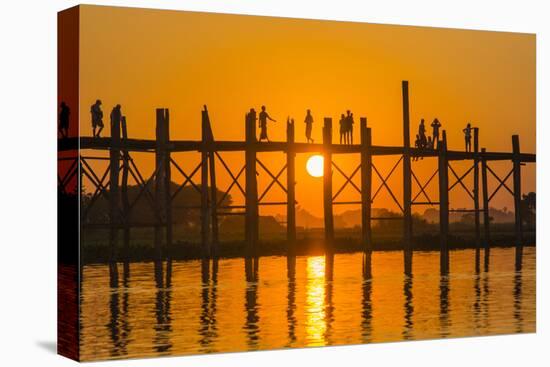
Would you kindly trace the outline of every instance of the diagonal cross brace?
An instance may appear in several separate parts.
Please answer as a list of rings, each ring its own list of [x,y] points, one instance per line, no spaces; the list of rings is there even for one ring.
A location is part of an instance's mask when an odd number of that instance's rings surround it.
[[[338,167],[333,161],[332,164],[337,170],[346,180],[346,182],[344,183],[333,197],[332,200],[335,201],[335,200],[343,190],[344,190],[348,183],[352,185],[360,195],[361,191],[357,186],[352,180],[361,167],[361,165],[358,165],[358,166],[352,173],[349,177],[345,174],[343,170]]]
[[[430,199],[425,190],[430,183],[433,179],[437,175],[439,170],[437,168],[429,179],[428,179],[424,185],[421,185],[420,181],[419,180],[414,173],[415,172],[411,170],[412,175],[415,180],[419,186],[420,190],[417,194],[412,200],[413,204],[417,198],[423,193],[426,198],[430,204],[432,203],[431,199]]]
[[[455,177],[456,178],[456,182],[454,184],[450,186],[448,190],[449,192],[458,184],[460,184],[466,192],[471,198],[473,200],[475,200],[474,196],[471,191],[467,188],[463,182],[463,179],[474,169],[475,165],[474,165],[467,170],[463,175],[459,177],[455,170],[454,170],[450,164],[447,165]]]
[[[387,181],[391,176],[400,163],[403,159],[403,155],[400,158],[393,167],[385,178],[383,178],[381,174],[374,164],[372,164],[372,167],[374,171],[380,179],[381,180],[381,184],[380,185],[373,196],[371,200],[371,202],[373,202],[377,195],[381,190],[384,186],[388,192],[401,211],[405,211],[404,210],[402,206],[387,183]]]

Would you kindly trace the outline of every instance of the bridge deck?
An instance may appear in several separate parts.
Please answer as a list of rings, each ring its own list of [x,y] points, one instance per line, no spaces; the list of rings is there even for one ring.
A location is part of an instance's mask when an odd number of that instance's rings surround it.
[[[186,152],[210,150],[221,152],[246,151],[246,141],[215,141],[206,145],[202,141],[181,140],[172,140],[168,147],[171,152]],[[322,153],[325,145],[316,143],[259,142],[255,146],[257,152],[285,152],[292,150],[297,153]],[[66,138],[58,141],[58,151],[76,150],[80,142],[80,149],[109,150],[112,146],[111,138],[106,137],[102,138],[83,137],[79,138]],[[155,151],[157,144],[156,140],[134,139],[126,139],[121,142],[120,149],[125,149],[129,151],[150,152]],[[394,146],[377,146],[373,145],[370,152],[373,156],[396,155],[403,155],[404,147]],[[331,149],[333,154],[360,153],[361,149],[361,144],[346,145],[340,144],[332,144]],[[501,152],[478,153],[480,158],[491,161],[500,160],[513,160],[513,153]],[[447,159],[452,160],[473,160],[476,156],[475,152],[447,151]],[[411,148],[411,155],[419,157],[438,157],[438,150]],[[522,162],[535,162],[537,155],[523,152],[520,156]]]

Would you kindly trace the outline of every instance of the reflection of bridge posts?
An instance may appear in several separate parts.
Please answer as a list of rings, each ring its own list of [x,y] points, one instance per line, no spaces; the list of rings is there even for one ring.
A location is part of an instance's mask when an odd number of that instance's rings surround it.
[[[483,157],[481,161],[482,167],[482,186],[483,208],[483,214],[484,236],[484,267],[487,272],[489,263],[490,243],[490,227],[489,204],[488,182],[487,169],[487,160]],[[486,148],[482,148],[481,151],[482,155],[484,156],[486,152]]]
[[[475,127],[474,130],[474,172],[473,170],[474,178],[473,186],[474,208],[475,236],[476,240],[475,259],[475,263],[476,271],[479,271],[480,261],[480,217],[479,194],[479,128]]]
[[[206,145],[208,132],[207,122],[203,116],[201,128],[202,136],[201,159],[201,187],[200,191],[201,193],[201,236],[202,254],[203,258],[208,258],[211,254],[210,218],[209,209],[208,184],[209,173],[208,164],[208,153]]]
[[[294,150],[295,134],[295,128],[294,121],[292,120],[287,123],[287,136],[288,148],[286,156],[287,156],[287,230],[288,252],[290,255],[294,255],[295,251],[296,231],[296,222],[295,207],[296,203],[295,196],[295,158],[296,154]]]
[[[111,286],[118,284],[118,271],[116,261],[116,250],[118,239],[118,225],[120,221],[119,208],[120,197],[119,188],[120,154],[121,145],[120,138],[120,121],[114,119],[111,123],[111,144],[109,152],[110,160],[110,164],[109,168],[110,172],[109,209],[109,220],[110,226],[109,233],[109,244],[110,248],[109,263]]]
[[[372,169],[372,163],[371,146],[372,144],[371,129],[367,127],[367,118],[360,118],[361,138],[361,202],[362,224],[362,243],[364,251],[364,256],[363,271],[370,276],[371,270],[371,256],[373,248],[372,242],[371,219],[371,211]]]
[[[442,274],[447,274],[449,269],[448,248],[449,215],[449,207],[448,172],[447,147],[446,130],[442,130],[442,140],[438,145],[439,151],[438,162],[439,184],[440,219],[440,270]]]
[[[333,251],[334,233],[333,208],[332,203],[333,203],[332,196],[332,146],[332,118],[324,118],[323,135],[323,154],[324,158],[323,173],[323,193],[324,215],[324,227],[326,246],[329,251]]]
[[[516,265],[516,270],[521,270],[522,255],[523,249],[523,231],[522,224],[521,201],[521,164],[519,136],[517,135],[512,135],[513,155],[513,191],[514,201],[515,225]]]
[[[296,308],[296,257],[288,255],[287,258],[287,277],[288,283],[287,306],[287,314],[288,336],[288,346],[291,347],[295,342],[297,338],[296,335],[296,326],[297,322],[295,314]]]
[[[128,150],[125,143],[124,145],[122,151],[123,164],[121,186],[122,211],[123,213],[123,260],[124,264],[123,266],[124,282],[126,282],[129,276],[129,266],[130,244],[130,223],[131,219],[130,214],[130,203],[128,193],[129,162],[130,159]],[[122,115],[121,122],[122,139],[124,142],[128,139],[126,117]]]
[[[257,146],[256,137],[256,122],[254,117],[246,115],[246,128],[245,137],[246,141],[245,150],[246,193],[245,202],[246,209],[245,218],[245,231],[247,252],[247,256],[251,256],[255,253],[258,239],[259,225],[258,196],[257,180],[256,155]]]
[[[410,130],[409,107],[409,98],[408,81],[403,81],[402,84],[403,110],[403,137],[404,141],[403,150],[403,216],[404,254],[405,274],[409,276],[412,272],[412,214],[411,210],[412,182],[410,147]]]

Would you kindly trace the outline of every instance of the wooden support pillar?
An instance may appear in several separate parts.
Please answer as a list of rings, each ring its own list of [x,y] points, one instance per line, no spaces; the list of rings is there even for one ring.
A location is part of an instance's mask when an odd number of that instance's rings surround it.
[[[403,113],[403,145],[404,149],[403,154],[403,221],[404,254],[405,272],[408,275],[412,273],[412,213],[411,209],[412,193],[412,177],[411,168],[410,145],[410,128],[409,105],[409,96],[408,81],[402,81]]]
[[[362,224],[362,243],[365,251],[372,251],[371,213],[372,170],[372,156],[371,147],[372,143],[371,136],[371,129],[367,127],[367,118],[361,118],[360,120],[361,154],[361,202]]]
[[[364,251],[363,264],[363,275],[367,278],[371,278],[371,255],[373,250],[371,224],[371,212],[372,176],[372,156],[371,148],[372,144],[371,129],[367,127],[367,118],[361,118],[360,120],[361,154],[361,195],[362,243]]]
[[[256,129],[256,112],[251,110],[246,116],[245,120],[246,126],[245,141],[246,139],[245,154],[246,191],[245,204],[246,208],[245,223],[245,227],[247,250],[248,256],[254,256],[256,251],[256,246],[258,241],[259,227],[258,193],[257,184],[257,177],[256,156],[257,152]]]
[[[324,160],[323,171],[324,169],[323,178],[323,193],[324,215],[324,227],[326,245],[328,252],[332,252],[334,243],[334,224],[333,217],[332,184],[332,118],[324,118],[323,135],[323,154]]]
[[[489,203],[488,181],[487,168],[487,162],[483,155],[486,153],[485,147],[481,149],[482,156],[481,160],[482,170],[481,168],[482,182],[482,188],[483,210],[484,239],[484,249],[485,263],[487,266],[489,257],[490,245],[490,226]]]
[[[447,145],[446,132],[444,129],[442,132],[442,140],[439,146],[438,165],[439,187],[440,215],[440,270],[442,274],[447,274],[449,269],[448,248],[449,217],[448,176]]]
[[[210,254],[213,258],[217,258],[218,255],[219,245],[218,216],[217,207],[217,186],[216,181],[215,158],[213,143],[214,143],[214,139],[211,125],[208,113],[207,107],[205,104],[202,116],[203,118],[203,123],[205,127],[205,138],[208,154],[210,181],[210,196],[208,201],[210,205],[209,204],[211,231],[211,246]]]
[[[203,113],[203,117],[201,121],[201,133],[202,137],[201,158],[201,238],[202,254],[203,258],[209,258],[211,255],[210,221],[211,217],[209,213],[209,194],[208,190],[209,178],[209,169],[208,146],[208,129]]]
[[[515,223],[515,234],[516,256],[516,269],[521,269],[523,245],[523,228],[522,223],[521,200],[522,199],[521,192],[521,164],[519,135],[512,135],[513,155],[513,185],[514,201]]]
[[[120,151],[121,147],[120,136],[120,121],[114,118],[111,122],[111,141],[109,174],[110,172],[109,209],[110,233],[109,238],[110,254],[109,258],[110,264],[110,274],[111,286],[115,286],[118,285],[118,272],[116,263],[117,259],[116,257],[118,238],[118,226],[120,221],[119,208],[120,197],[119,186],[120,158]]]
[[[169,125],[169,110],[164,108],[163,138],[164,136],[163,145],[163,161],[164,175],[163,179],[164,189],[164,206],[165,228],[166,249],[169,253],[171,250],[173,239],[172,205],[171,194],[171,154],[169,148],[170,142]]]
[[[122,150],[123,166],[121,184],[121,193],[123,217],[123,241],[124,273],[123,277],[125,282],[129,279],[129,268],[130,246],[130,224],[131,220],[130,215],[130,204],[128,192],[129,164],[129,153],[127,147],[123,143]],[[122,115],[121,121],[122,141],[125,143],[128,138],[127,130],[126,117]]]
[[[162,258],[162,228],[166,221],[165,205],[166,195],[166,154],[167,130],[166,128],[167,110],[163,108],[156,108],[156,135],[155,166],[156,175],[155,182],[155,203],[157,215],[157,219],[154,231],[155,255],[155,259],[159,262]]]
[[[475,127],[474,130],[474,169],[473,173],[474,177],[473,181],[474,211],[475,232],[476,244],[476,258],[475,256],[476,271],[479,271],[480,249],[481,242],[480,237],[480,215],[479,192],[479,128]]]
[[[287,230],[288,252],[291,256],[295,254],[296,228],[296,216],[295,179],[295,158],[296,156],[294,144],[295,140],[295,128],[294,119],[287,121],[287,141],[288,145],[287,150]]]

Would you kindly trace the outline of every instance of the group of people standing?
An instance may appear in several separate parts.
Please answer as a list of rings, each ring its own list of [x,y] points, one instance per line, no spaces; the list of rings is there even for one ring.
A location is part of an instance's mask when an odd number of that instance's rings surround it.
[[[432,136],[426,136],[426,131],[425,120],[421,119],[418,129],[418,133],[416,134],[415,147],[422,149],[438,149],[440,142],[440,130],[442,125],[436,117],[431,124],[432,130]],[[467,127],[462,130],[464,134],[465,138],[465,152],[471,152],[471,146],[472,132],[475,128],[471,126],[471,123],[467,123]],[[414,160],[418,160],[418,157],[415,157]]]
[[[353,113],[349,112],[351,111],[347,109],[346,114],[341,114],[341,117],[339,123],[340,140],[340,144],[353,144],[353,128],[354,122]]]
[[[431,124],[432,130],[432,136],[426,136],[426,131],[425,120],[421,119],[415,141],[415,147],[422,149],[437,149],[439,142],[439,132],[442,125],[436,117]]]

